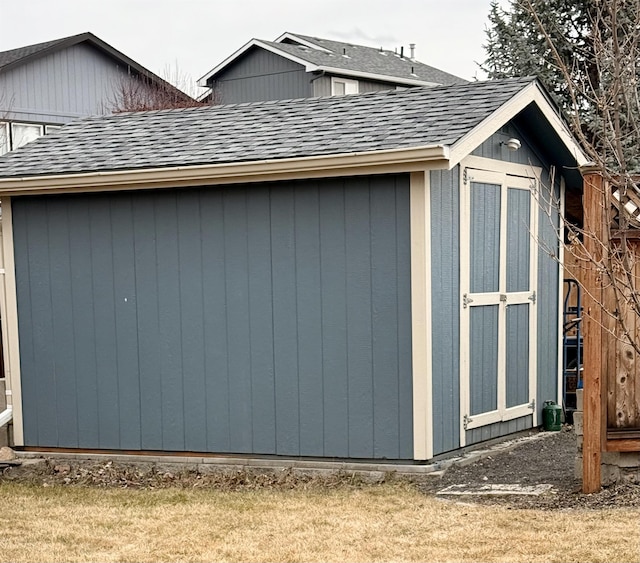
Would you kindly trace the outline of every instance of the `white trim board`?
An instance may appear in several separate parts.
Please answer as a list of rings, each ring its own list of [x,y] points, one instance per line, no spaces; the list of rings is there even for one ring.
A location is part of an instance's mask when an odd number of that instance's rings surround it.
[[[187,186],[258,182],[288,179],[299,179],[348,175],[409,172],[433,168],[447,169],[448,147],[441,145],[422,147],[322,156],[271,160],[229,164],[218,164],[84,173],[17,177],[0,179],[0,195],[70,191],[84,191],[118,189],[173,188]]]
[[[473,129],[451,146],[450,161],[450,169],[459,163],[487,139],[533,102],[541,111],[563,143],[576,160],[578,167],[587,164],[589,160],[576,141],[555,108],[550,103],[537,81],[533,81],[521,90]]]
[[[19,446],[24,445],[21,384],[20,358],[18,324],[17,301],[14,252],[11,198],[1,197],[0,202],[2,213],[0,227],[2,231],[2,249],[4,273],[1,283],[2,298],[0,300],[0,313],[3,319],[3,330],[6,326],[6,345],[5,369],[8,403],[10,398],[13,414],[13,429],[14,445]]]
[[[430,208],[430,171],[413,172],[410,178],[411,250],[412,341],[413,416],[414,460],[425,460],[433,458],[432,340],[431,295],[431,239]]]

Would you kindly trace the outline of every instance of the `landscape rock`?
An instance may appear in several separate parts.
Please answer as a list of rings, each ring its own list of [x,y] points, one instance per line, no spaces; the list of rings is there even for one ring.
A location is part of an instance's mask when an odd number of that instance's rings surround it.
[[[17,456],[16,456],[15,452],[10,448],[5,446],[0,448],[0,461],[10,461],[15,460]]]

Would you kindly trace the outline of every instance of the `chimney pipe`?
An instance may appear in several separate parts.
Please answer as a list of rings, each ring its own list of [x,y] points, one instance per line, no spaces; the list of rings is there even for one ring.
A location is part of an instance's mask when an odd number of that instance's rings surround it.
[[[411,43],[409,44],[410,52],[410,58],[413,59],[414,59],[415,53],[415,47],[416,47],[415,43]]]
[[[400,49],[400,57],[403,58],[404,56],[404,46],[401,46]]]

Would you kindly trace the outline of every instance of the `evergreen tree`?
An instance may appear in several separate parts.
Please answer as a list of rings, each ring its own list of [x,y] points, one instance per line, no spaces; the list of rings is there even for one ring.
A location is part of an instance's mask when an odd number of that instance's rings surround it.
[[[569,68],[576,83],[587,83],[594,72],[594,54],[591,28],[594,0],[531,0],[535,13],[524,3],[518,0],[511,0],[509,8],[503,10],[495,0],[491,4],[489,17],[490,25],[486,32],[487,38],[484,48],[487,56],[481,67],[491,79],[518,76],[537,76],[545,85],[558,105],[570,115],[576,108],[559,64],[548,40],[547,34],[565,67]],[[578,105],[584,105],[583,99],[578,101]]]
[[[594,161],[620,172],[640,169],[640,42],[640,0],[511,0],[505,10],[494,0],[491,5],[489,16],[490,25],[486,32],[485,61],[480,65],[490,78],[536,75],[549,91],[554,100],[572,122],[575,132]]]

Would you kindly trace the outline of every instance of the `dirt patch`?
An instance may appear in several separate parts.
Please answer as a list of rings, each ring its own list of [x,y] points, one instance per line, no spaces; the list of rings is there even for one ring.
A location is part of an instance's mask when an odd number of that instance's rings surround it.
[[[439,480],[423,482],[418,485],[423,492],[433,494],[453,484],[467,484],[474,486],[485,484],[515,484],[528,485],[551,484],[553,489],[538,496],[513,495],[499,496],[482,495],[444,496],[440,498],[479,504],[504,505],[509,507],[551,510],[556,509],[595,509],[621,507],[640,507],[640,485],[622,483],[604,488],[598,493],[586,495],[581,493],[581,480],[575,478],[576,438],[571,427],[565,426],[562,430],[533,440],[524,440],[512,449],[488,456],[466,466],[455,465],[449,468]]]
[[[306,489],[319,487],[327,489],[341,487],[359,487],[394,477],[382,475],[380,479],[373,479],[351,473],[338,471],[306,472],[288,469],[253,468],[219,469],[214,466],[203,470],[178,464],[159,464],[148,462],[126,462],[73,460],[45,458],[41,460],[28,460],[21,464],[8,467],[3,471],[0,481],[9,481],[40,486],[84,486],[108,488],[156,489],[179,488],[183,489],[212,488],[229,491],[267,489]]]
[[[581,482],[574,477],[576,438],[569,426],[560,431],[538,438],[519,441],[510,449],[496,452],[464,466],[454,465],[448,468],[441,477],[423,476],[412,479],[420,491],[431,496],[451,485],[466,484],[477,487],[490,484],[552,485],[552,489],[540,495],[496,495],[440,496],[436,497],[445,501],[546,510],[595,509],[626,507],[640,507],[640,485],[622,483],[604,488],[599,493],[587,495],[581,493]],[[0,479],[42,486],[80,486],[145,489],[184,488],[216,488],[225,490],[334,488],[345,487],[362,487],[372,483],[397,479],[393,474],[382,474],[369,478],[348,472],[305,472],[289,469],[248,469],[206,470],[173,464],[102,462],[54,459],[44,459],[37,463],[31,461],[5,468]]]

